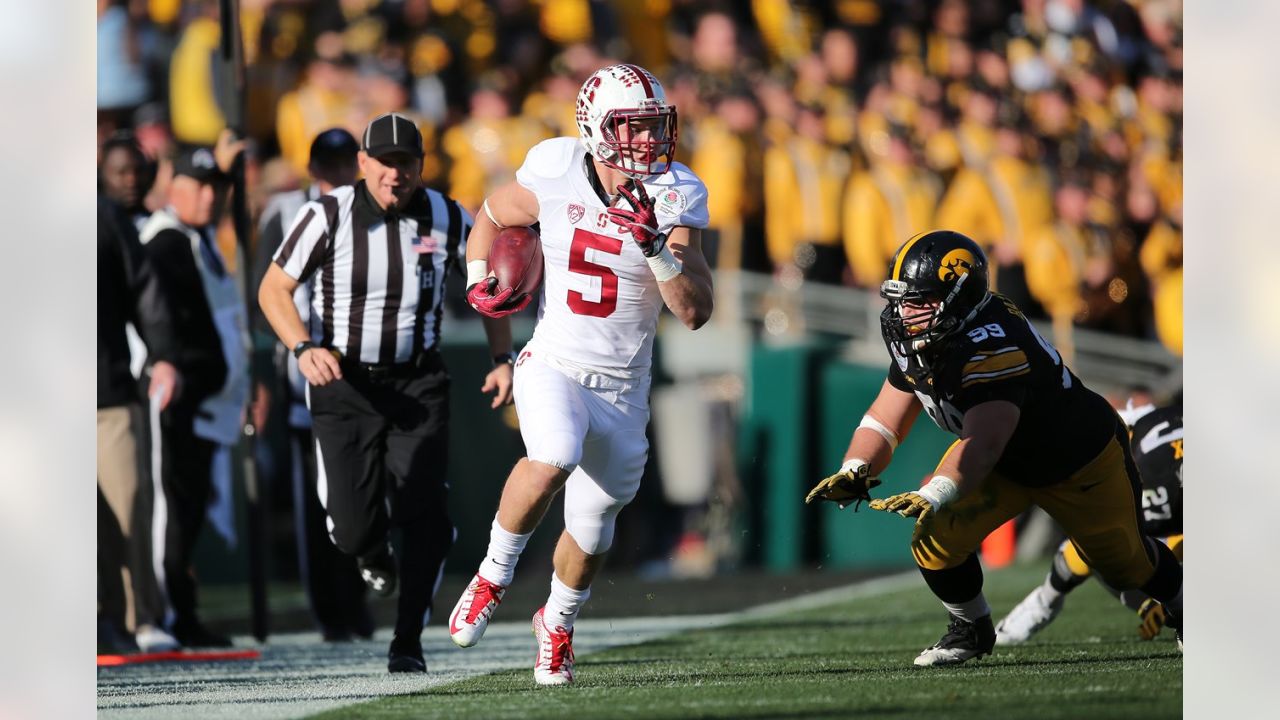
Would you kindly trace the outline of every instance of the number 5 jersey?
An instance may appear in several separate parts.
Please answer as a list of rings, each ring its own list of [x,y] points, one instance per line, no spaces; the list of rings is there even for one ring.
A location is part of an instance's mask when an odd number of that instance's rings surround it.
[[[603,188],[590,160],[578,138],[562,137],[543,141],[531,149],[515,175],[518,183],[535,194],[539,204],[539,222],[544,261],[543,294],[533,338],[528,346],[586,371],[635,381],[648,375],[659,313],[663,303],[656,279],[636,243],[607,216],[608,196],[617,194],[616,188]],[[708,224],[707,191],[701,180],[678,161],[664,174],[645,180],[644,187],[654,202],[660,231],[667,234],[679,226],[703,228]],[[614,203],[631,210],[625,198],[619,197]]]

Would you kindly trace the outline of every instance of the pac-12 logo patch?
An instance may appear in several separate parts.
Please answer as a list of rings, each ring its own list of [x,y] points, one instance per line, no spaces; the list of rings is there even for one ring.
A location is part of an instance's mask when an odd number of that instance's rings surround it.
[[[687,205],[687,201],[684,195],[680,190],[673,188],[669,188],[663,190],[658,193],[655,205],[656,212],[663,215],[672,216],[678,216],[683,212]]]
[[[567,214],[571,224],[575,224],[584,216],[585,210],[584,206],[576,203],[570,203],[567,207]]]

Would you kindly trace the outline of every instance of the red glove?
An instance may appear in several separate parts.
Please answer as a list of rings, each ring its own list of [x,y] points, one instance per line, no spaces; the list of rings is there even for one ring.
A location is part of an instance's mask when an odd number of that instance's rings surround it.
[[[649,197],[642,183],[636,183],[636,195],[631,194],[622,184],[616,188],[629,203],[633,210],[612,207],[607,210],[610,220],[629,232],[646,257],[655,257],[661,252],[667,241],[666,235],[659,232],[653,200]]]
[[[497,278],[489,277],[484,281],[476,283],[469,287],[467,294],[467,299],[470,305],[481,314],[491,318],[502,318],[520,311],[527,307],[531,301],[531,295],[526,293],[512,299],[513,289],[507,288],[496,294],[492,294],[497,288]]]

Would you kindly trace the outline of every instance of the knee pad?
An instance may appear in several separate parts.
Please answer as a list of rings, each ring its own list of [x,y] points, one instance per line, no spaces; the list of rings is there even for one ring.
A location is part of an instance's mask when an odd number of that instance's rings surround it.
[[[590,555],[598,555],[607,552],[612,544],[617,514],[630,502],[633,496],[622,498],[591,498],[585,501],[566,492],[565,503],[565,528],[582,550]]]
[[[574,434],[566,432],[547,432],[540,435],[535,441],[531,442],[526,438],[527,459],[566,470],[572,470],[580,463],[582,451],[581,447],[582,439]]]

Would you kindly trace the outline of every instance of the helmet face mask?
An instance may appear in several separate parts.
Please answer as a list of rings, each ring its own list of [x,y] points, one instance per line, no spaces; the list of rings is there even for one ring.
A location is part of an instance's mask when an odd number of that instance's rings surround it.
[[[599,69],[584,83],[577,98],[576,119],[582,143],[596,160],[635,179],[641,179],[666,173],[674,161],[678,129],[676,108],[666,102],[665,91],[654,76],[639,66],[628,64],[618,64]]]
[[[601,142],[602,154],[610,156],[597,158],[606,165],[634,177],[641,176],[661,175],[669,169],[674,156],[677,131],[677,115],[673,105],[658,106],[631,110],[609,110],[601,122]]]
[[[964,235],[948,231],[936,231],[911,238],[896,252],[890,266],[890,277],[881,284],[880,295],[889,302],[881,314],[882,335],[902,357],[915,356],[939,347],[949,338],[962,330],[988,299],[986,259],[981,249]]]

